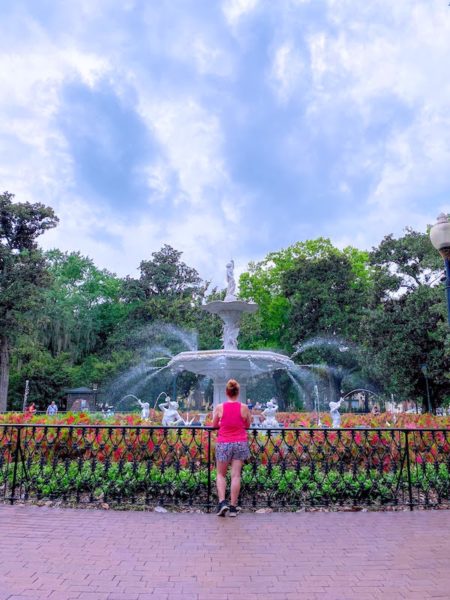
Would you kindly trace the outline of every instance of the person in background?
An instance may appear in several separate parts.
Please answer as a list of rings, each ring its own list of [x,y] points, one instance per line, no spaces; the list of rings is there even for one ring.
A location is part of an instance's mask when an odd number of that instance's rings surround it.
[[[380,414],[380,410],[378,406],[379,405],[374,405],[372,409],[372,414],[374,415],[378,415]]]
[[[50,405],[47,408],[47,412],[46,410],[47,415],[56,415],[58,411],[58,408],[55,402],[56,401],[52,401]]]
[[[239,402],[239,395],[240,387],[237,381],[230,379],[226,386],[226,395],[227,399],[223,404],[219,404],[214,410],[213,417],[213,427],[218,428],[216,448],[218,505],[216,515],[223,517],[229,510],[229,517],[237,517],[237,505],[241,482],[241,473],[243,462],[250,457],[250,453],[247,430],[250,426],[251,420],[251,414],[248,406]],[[231,501],[230,505],[225,499],[227,470],[231,463]]]
[[[26,412],[26,414],[33,416],[36,412],[36,408],[34,403],[32,403],[27,407]]]

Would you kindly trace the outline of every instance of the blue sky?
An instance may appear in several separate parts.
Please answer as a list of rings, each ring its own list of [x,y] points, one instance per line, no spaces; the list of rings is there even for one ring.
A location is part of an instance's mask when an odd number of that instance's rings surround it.
[[[4,26],[0,43],[0,187],[16,194],[17,201],[40,201],[53,206],[62,223],[42,239],[43,246],[80,251],[119,275],[135,274],[138,263],[167,242],[183,252],[185,261],[198,269],[202,277],[223,284],[225,264],[232,255],[240,272],[250,260],[259,260],[269,252],[308,238],[327,236],[339,247],[351,244],[364,249],[375,245],[388,233],[400,234],[407,225],[423,231],[441,211],[450,211],[450,9],[446,0],[155,0],[74,0],[65,3],[48,0],[1,0],[0,17]]]

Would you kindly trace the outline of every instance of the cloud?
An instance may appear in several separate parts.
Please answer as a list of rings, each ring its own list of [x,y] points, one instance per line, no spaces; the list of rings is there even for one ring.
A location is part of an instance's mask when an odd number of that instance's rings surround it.
[[[305,65],[300,53],[296,49],[292,42],[286,41],[277,48],[274,54],[270,72],[274,92],[281,102],[287,102],[302,82],[302,75],[304,77]]]
[[[325,112],[331,111],[334,119],[339,118],[334,107],[341,111],[344,105],[351,106],[355,121],[363,126],[362,144],[363,152],[354,156],[352,162],[360,171],[371,173],[372,185],[366,196],[366,240],[375,243],[375,237],[394,229],[398,231],[406,225],[413,225],[423,230],[430,217],[430,206],[450,188],[450,172],[447,167],[450,157],[450,137],[442,132],[450,131],[450,121],[447,108],[450,101],[450,87],[448,83],[446,58],[450,50],[450,23],[444,12],[446,7],[428,3],[416,3],[413,9],[406,3],[390,3],[378,1],[375,8],[361,8],[354,12],[354,5],[347,2],[331,3],[335,31],[315,33],[309,39],[314,92],[309,110],[312,118],[321,119]],[[368,157],[367,149],[370,145],[374,150]]]
[[[235,25],[241,18],[250,13],[258,6],[260,0],[226,0],[223,4],[223,11],[226,18],[230,25]]]
[[[407,224],[421,229],[442,210],[450,210],[450,138],[448,60],[450,53],[450,24],[446,3],[375,0],[361,4],[352,0],[282,0],[275,2],[252,0],[187,0],[183,3],[100,0],[94,3],[82,0],[56,5],[40,0],[3,3],[0,15],[8,25],[0,42],[0,181],[21,200],[41,201],[53,206],[62,219],[59,227],[45,236],[42,243],[80,251],[119,274],[134,273],[138,264],[166,242],[185,252],[183,259],[197,268],[202,276],[223,284],[223,266],[232,255],[238,266],[302,239],[327,235],[339,244],[353,243],[367,248],[392,231],[399,234]]]

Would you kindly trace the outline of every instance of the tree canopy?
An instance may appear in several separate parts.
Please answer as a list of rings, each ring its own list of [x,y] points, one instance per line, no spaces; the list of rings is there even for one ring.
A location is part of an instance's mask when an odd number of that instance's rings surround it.
[[[12,194],[5,192],[0,195],[0,411],[6,410],[9,381],[9,368],[11,351],[19,336],[32,331],[39,316],[43,290],[50,284],[50,277],[46,267],[46,261],[37,245],[37,238],[47,230],[55,226],[58,220],[52,209],[39,203],[14,203]]]
[[[96,384],[119,397],[135,381],[141,381],[148,398],[154,398],[163,389],[171,393],[171,378],[163,373],[158,381],[152,374],[161,359],[190,348],[221,348],[221,321],[200,308],[204,302],[224,298],[225,289],[211,289],[195,269],[182,261],[182,253],[167,244],[140,263],[138,276],[122,278],[96,266],[92,260],[78,252],[40,251],[36,238],[58,223],[52,209],[39,204],[16,203],[8,192],[0,196],[0,410],[5,408],[9,381],[9,407],[20,407],[25,379],[30,380],[30,397],[43,408],[51,399],[63,399],[66,388]],[[402,237],[387,236],[369,252],[350,247],[338,249],[326,238],[298,242],[282,250],[271,252],[262,261],[251,263],[240,278],[240,298],[257,302],[260,311],[244,317],[238,347],[256,349],[271,348],[293,356],[300,366],[307,363],[329,400],[359,384],[396,399],[424,400],[426,372],[434,406],[450,402],[449,358],[450,346],[443,290],[440,283],[441,259],[433,249],[426,234],[407,229]],[[280,373],[275,377],[277,393],[287,399],[297,396],[290,379]],[[186,375],[178,377],[178,388],[187,394],[196,381],[194,376]],[[312,378],[303,382],[305,398],[313,394]],[[142,363],[150,365],[143,376]]]

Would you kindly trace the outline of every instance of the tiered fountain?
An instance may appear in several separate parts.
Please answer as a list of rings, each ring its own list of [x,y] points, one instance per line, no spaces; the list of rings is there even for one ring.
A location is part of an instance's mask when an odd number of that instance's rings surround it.
[[[212,379],[214,386],[214,406],[225,401],[225,391],[226,383],[231,377],[240,382],[241,390],[240,398],[242,403],[246,401],[246,387],[249,381],[273,373],[278,370],[294,371],[296,366],[288,357],[271,351],[260,351],[238,350],[237,339],[239,334],[241,317],[245,313],[254,313],[259,308],[257,304],[237,300],[235,293],[236,287],[234,276],[234,262],[227,263],[227,292],[224,301],[216,301],[206,304],[202,308],[210,313],[219,315],[223,322],[223,350],[193,351],[181,352],[170,361],[168,365],[173,373],[187,371]]]

